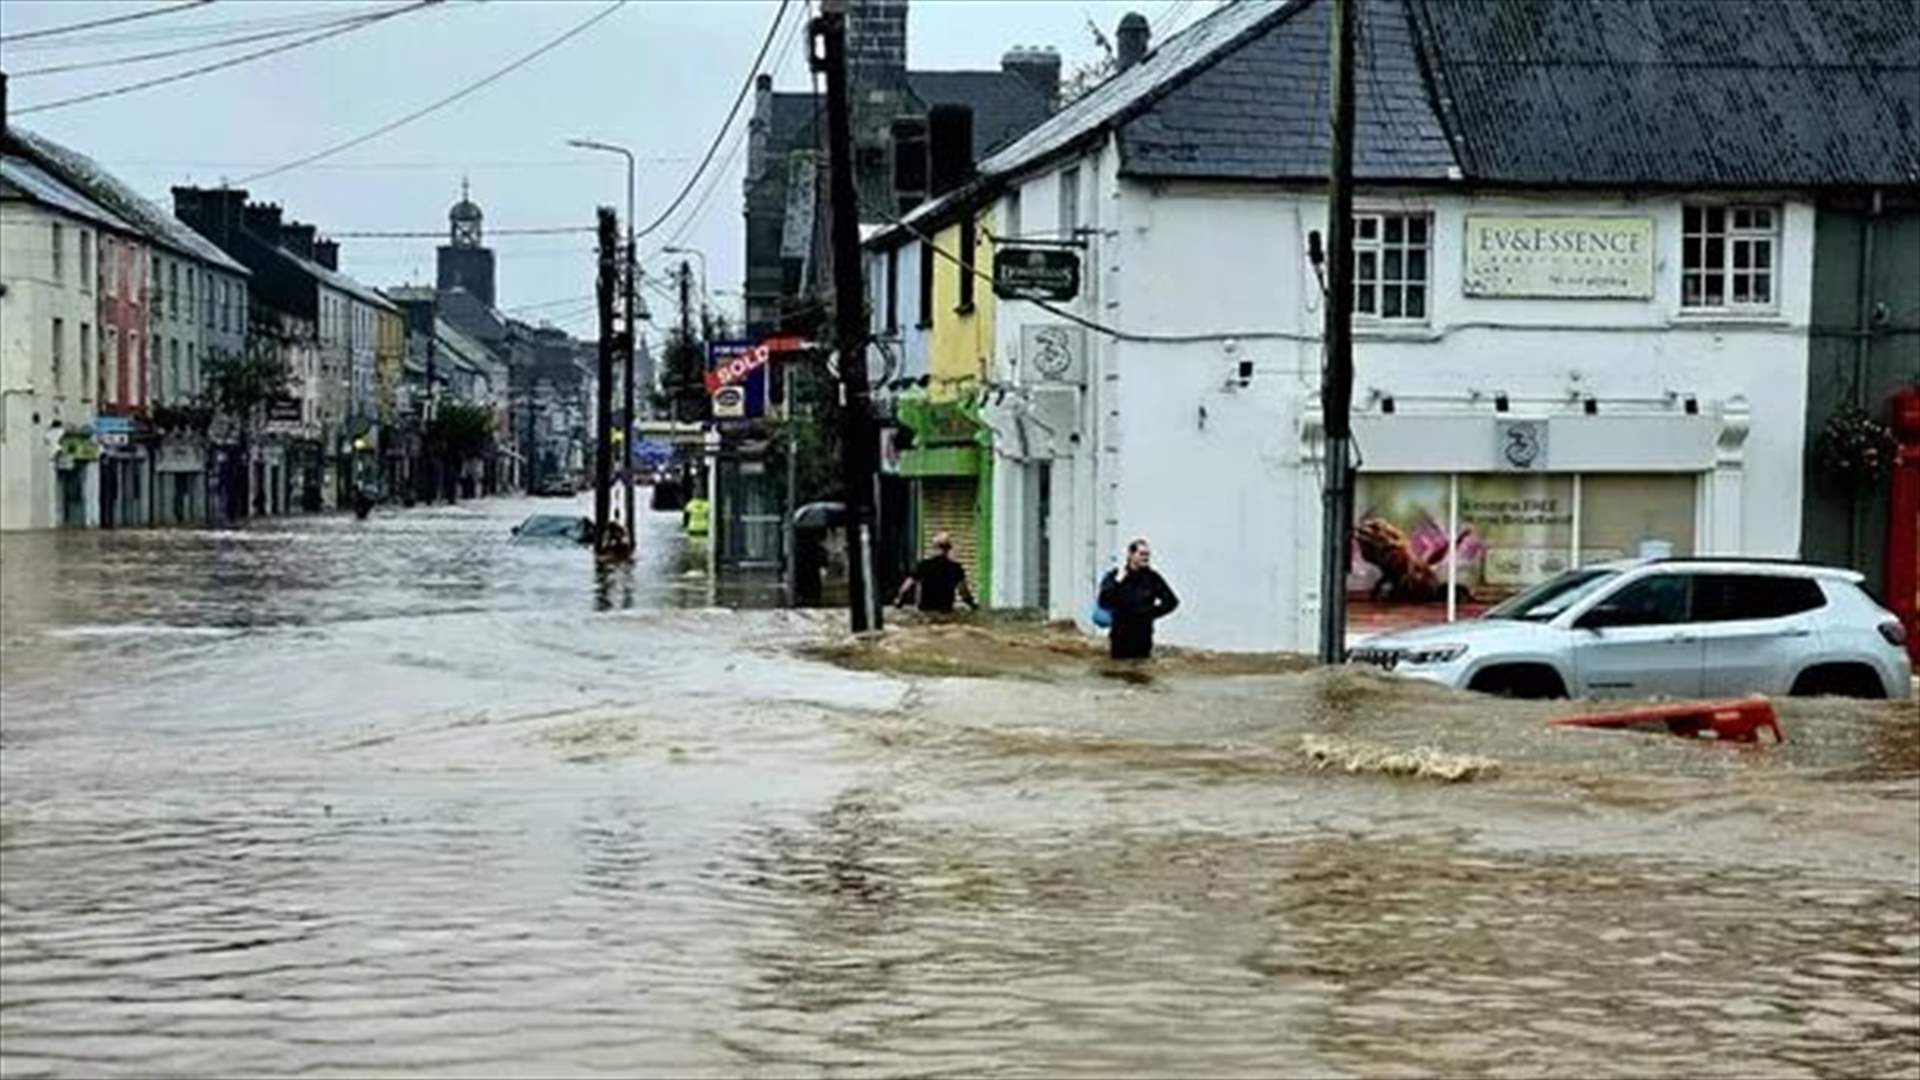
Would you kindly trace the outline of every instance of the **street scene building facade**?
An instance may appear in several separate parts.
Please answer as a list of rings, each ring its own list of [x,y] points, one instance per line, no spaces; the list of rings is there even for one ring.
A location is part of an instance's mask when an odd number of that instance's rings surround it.
[[[1879,573],[1865,543],[1843,556],[1803,496],[1819,483],[1808,448],[1839,397],[1882,413],[1889,394],[1920,379],[1912,317],[1913,245],[1882,249],[1860,277],[1869,240],[1912,239],[1916,202],[1911,146],[1875,123],[1874,102],[1913,94],[1847,42],[1900,42],[1889,6],[1865,5],[1787,30],[1723,27],[1740,49],[1793,53],[1811,28],[1870,91],[1844,109],[1816,78],[1775,99],[1820,140],[1801,152],[1781,146],[1772,123],[1736,112],[1706,136],[1680,121],[1616,125],[1586,109],[1518,122],[1536,85],[1575,86],[1578,101],[1635,101],[1622,80],[1654,79],[1671,100],[1701,101],[1752,77],[1745,52],[1587,20],[1570,4],[1547,4],[1529,45],[1499,36],[1504,6],[1385,0],[1364,5],[1354,233],[1359,482],[1349,591],[1356,629],[1464,617],[1574,565],[1640,554],[1799,556],[1814,535],[1829,554]],[[868,240],[868,267],[889,297],[905,252],[988,278],[993,243],[1075,251],[1083,272],[1076,297],[1053,305],[1002,299],[997,312],[934,288],[927,348],[934,386],[956,377],[978,409],[990,471],[991,594],[995,602],[1085,621],[1098,579],[1134,535],[1150,536],[1180,576],[1188,613],[1168,626],[1169,641],[1227,649],[1312,648],[1318,619],[1322,421],[1318,409],[1326,208],[1324,122],[1329,3],[1229,6],[1136,62],[982,164],[979,178]],[[1857,360],[1822,344],[1858,309],[1876,311]],[[1631,69],[1538,58],[1629,49]],[[1701,20],[1734,20],[1729,7],[1699,4]],[[1491,63],[1513,76],[1496,84],[1477,76]]]

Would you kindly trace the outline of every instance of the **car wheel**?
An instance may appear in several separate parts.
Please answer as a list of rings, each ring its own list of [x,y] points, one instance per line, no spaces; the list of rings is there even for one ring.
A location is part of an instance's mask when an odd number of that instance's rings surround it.
[[[1826,664],[1811,668],[1801,674],[1795,681],[1789,693],[1793,696],[1810,697],[1827,696],[1863,699],[1881,699],[1887,696],[1879,678],[1869,667],[1858,664]]]
[[[1521,699],[1546,699],[1567,697],[1567,691],[1563,681],[1557,672],[1543,665],[1527,664],[1502,666],[1486,669],[1476,674],[1469,685],[1469,690],[1505,697]]]

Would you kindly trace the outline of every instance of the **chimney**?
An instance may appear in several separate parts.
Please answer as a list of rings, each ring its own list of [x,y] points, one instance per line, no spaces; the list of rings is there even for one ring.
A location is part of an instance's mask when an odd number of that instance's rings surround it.
[[[973,165],[972,126],[972,109],[966,105],[941,104],[932,107],[928,112],[929,166],[930,195],[936,198],[963,185],[972,178]]]
[[[310,260],[315,257],[314,246],[316,231],[316,226],[295,222],[288,222],[282,231],[281,242],[284,247],[298,255]]]
[[[1149,51],[1150,39],[1150,29],[1147,19],[1137,12],[1129,12],[1120,21],[1116,37],[1118,70],[1125,71],[1141,61]]]
[[[755,78],[755,97],[753,110],[749,123],[749,137],[747,171],[749,182],[763,178],[768,164],[768,139],[771,128],[773,103],[773,80],[771,74],[761,73]]]
[[[846,44],[848,68],[852,93],[857,95],[876,90],[893,89],[904,82],[907,66],[907,32],[908,0],[843,0],[846,17]]]
[[[338,253],[339,247],[337,241],[329,239],[316,239],[313,243],[313,257],[316,262],[330,270],[338,271]]]
[[[1050,109],[1058,104],[1062,67],[1060,55],[1053,48],[1025,47],[1016,46],[1005,53],[1002,59],[1002,71],[1019,76],[1046,100]]]
[[[278,204],[268,203],[264,204],[245,204],[242,220],[246,229],[263,242],[270,246],[279,246],[283,239],[282,211]]]

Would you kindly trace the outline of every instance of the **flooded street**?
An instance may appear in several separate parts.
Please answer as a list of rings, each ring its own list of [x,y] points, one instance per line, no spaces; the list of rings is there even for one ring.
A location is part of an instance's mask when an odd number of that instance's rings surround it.
[[[1066,635],[1014,622],[895,630],[890,653],[843,642],[843,615],[715,606],[766,601],[764,588],[714,593],[670,515],[647,521],[635,566],[599,573],[583,551],[507,544],[512,523],[557,501],[495,501],[350,518],[288,519],[236,531],[8,534],[0,549],[0,1073],[10,1077],[130,1075],[1099,1075],[1920,1077],[1920,723],[1911,705],[1788,702],[1785,747],[1759,750],[1544,726],[1568,705],[1500,704],[1353,672],[1321,674],[1216,657],[1168,657],[1148,680],[1119,680]]]

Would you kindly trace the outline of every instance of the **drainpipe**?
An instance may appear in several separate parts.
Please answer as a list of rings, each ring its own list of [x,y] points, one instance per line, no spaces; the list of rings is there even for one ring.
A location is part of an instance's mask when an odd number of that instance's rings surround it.
[[[1856,329],[1851,393],[1852,403],[1863,410],[1867,408],[1867,373],[1870,349],[1872,293],[1870,278],[1874,262],[1875,222],[1883,209],[1883,192],[1877,188],[1872,192],[1868,214],[1863,218],[1856,284]],[[1856,569],[1861,569],[1864,506],[1856,488],[1849,493],[1848,564]]]

